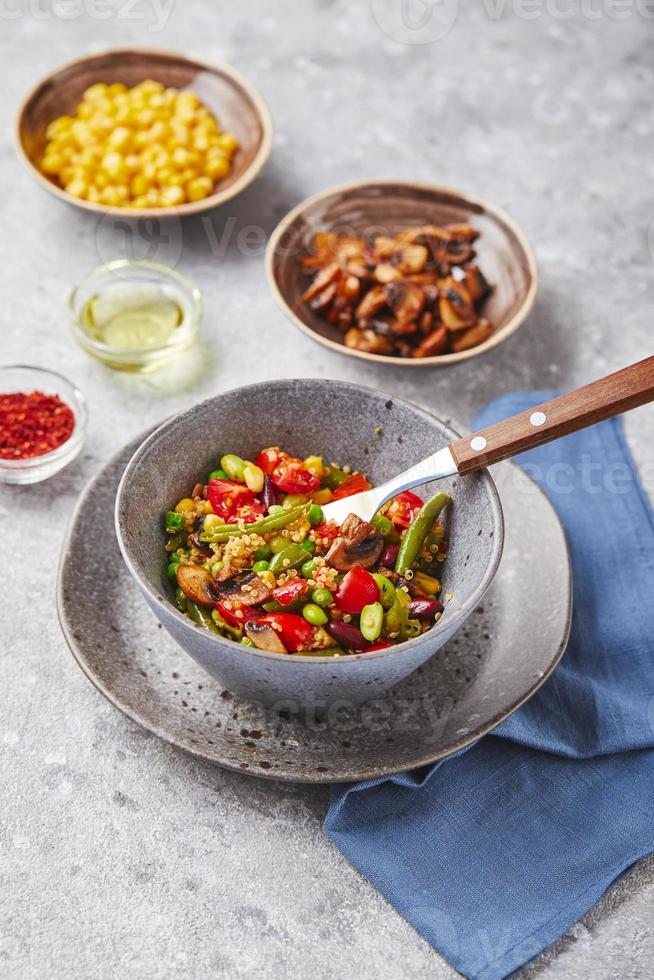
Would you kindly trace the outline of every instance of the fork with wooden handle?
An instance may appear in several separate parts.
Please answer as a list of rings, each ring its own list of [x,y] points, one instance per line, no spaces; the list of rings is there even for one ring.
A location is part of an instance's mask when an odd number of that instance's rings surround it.
[[[654,400],[654,355],[617,372],[456,441],[390,480],[370,490],[324,505],[323,510],[325,519],[341,524],[348,514],[352,513],[368,521],[384,503],[402,491],[454,474],[465,475],[576,431]]]

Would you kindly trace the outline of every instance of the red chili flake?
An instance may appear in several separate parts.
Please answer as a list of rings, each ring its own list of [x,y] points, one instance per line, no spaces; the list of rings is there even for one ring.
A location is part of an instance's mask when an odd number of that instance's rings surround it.
[[[75,424],[75,418],[72,410],[58,395],[49,395],[39,391],[28,393],[19,392],[0,394],[0,459],[25,459],[43,455],[59,447],[71,437]]]

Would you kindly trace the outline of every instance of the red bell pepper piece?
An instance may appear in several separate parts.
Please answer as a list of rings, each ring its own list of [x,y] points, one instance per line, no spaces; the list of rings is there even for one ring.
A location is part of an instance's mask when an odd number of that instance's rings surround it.
[[[261,622],[271,625],[279,634],[284,645],[289,652],[296,652],[309,649],[313,639],[314,629],[302,616],[284,612],[276,612],[267,614],[261,618]]]
[[[378,601],[380,593],[379,587],[371,573],[356,564],[344,577],[340,583],[334,597],[335,603],[338,609],[346,613],[359,614],[365,606]]]
[[[369,652],[377,651],[389,648],[394,645],[385,641],[377,641],[377,642],[367,647],[364,652],[368,653]]]
[[[408,528],[423,505],[423,500],[411,491],[405,491],[393,498],[386,514],[396,527],[404,528]]]
[[[340,530],[340,526],[331,520],[327,522],[323,522],[316,526],[314,529],[315,534],[321,539],[327,539],[332,542],[337,537]]]
[[[372,485],[361,473],[356,473],[347,477],[334,491],[330,500],[337,500],[371,489]]]
[[[241,519],[250,522],[257,520],[265,511],[264,505],[256,498],[255,494],[244,485],[233,481],[213,479],[209,481],[207,493],[214,514],[221,517],[228,523],[234,523]]]
[[[290,580],[283,585],[273,590],[272,594],[274,599],[283,606],[288,606],[308,592],[310,587],[306,579],[295,578]]]

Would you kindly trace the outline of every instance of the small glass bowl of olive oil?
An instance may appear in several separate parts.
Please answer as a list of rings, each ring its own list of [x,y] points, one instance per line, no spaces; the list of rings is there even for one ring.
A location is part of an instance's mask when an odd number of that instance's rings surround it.
[[[71,293],[69,303],[72,313],[72,330],[77,343],[88,353],[109,366],[119,370],[144,373],[156,370],[192,345],[195,340],[202,315],[201,293],[191,281],[165,265],[143,260],[116,260],[95,269]]]

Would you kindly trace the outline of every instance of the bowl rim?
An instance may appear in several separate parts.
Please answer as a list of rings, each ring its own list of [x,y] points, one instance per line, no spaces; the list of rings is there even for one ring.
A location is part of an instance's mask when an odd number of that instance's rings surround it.
[[[70,454],[77,454],[85,437],[88,415],[86,399],[76,384],[59,372],[40,366],[21,363],[0,364],[0,388],[1,390],[5,371],[26,371],[61,382],[68,388],[66,392],[59,391],[59,397],[74,411],[74,428],[69,438],[57,448],[41,455],[19,459],[0,458],[0,473],[7,472],[34,471],[66,458]]]
[[[501,208],[482,198],[473,196],[451,186],[389,178],[381,178],[343,183],[319,192],[305,199],[284,215],[271,234],[265,253],[265,272],[269,287],[277,304],[291,321],[301,330],[315,341],[341,354],[381,364],[415,368],[431,366],[444,367],[473,358],[494,348],[508,338],[522,325],[533,308],[539,284],[539,272],[535,254],[527,238],[515,221]],[[526,259],[529,276],[529,286],[525,298],[517,311],[506,324],[481,344],[465,351],[421,358],[403,358],[398,356],[369,353],[350,348],[318,333],[301,318],[289,305],[277,282],[274,270],[274,254],[281,238],[293,222],[309,208],[332,196],[372,187],[383,187],[400,186],[416,190],[450,195],[466,203],[480,207],[504,224],[514,235]]]
[[[95,267],[84,275],[70,291],[67,304],[71,319],[71,328],[74,338],[81,348],[89,353],[119,357],[129,361],[134,361],[174,352],[187,346],[190,340],[196,335],[204,313],[204,305],[201,291],[194,281],[166,264],[149,260],[117,259]],[[114,347],[93,339],[86,333],[75,310],[75,300],[79,291],[95,276],[102,273],[134,267],[144,269],[148,269],[166,279],[174,280],[190,294],[192,308],[179,326],[186,326],[186,332],[181,339],[148,348],[130,348]]]
[[[169,428],[181,421],[189,419],[197,412],[226,395],[236,392],[269,391],[271,385],[313,384],[322,387],[337,386],[399,403],[418,414],[431,424],[436,422],[452,440],[459,438],[459,434],[446,422],[408,399],[391,393],[350,382],[317,378],[280,379],[236,387],[204,400],[162,422],[143,440],[126,465],[117,488],[114,511],[114,527],[120,551],[131,575],[152,604],[196,635],[198,626],[180,612],[139,570],[132,558],[128,536],[123,534],[121,511],[128,481],[137,470],[142,458],[156,439]],[[478,585],[451,617],[443,617],[426,633],[382,650],[356,654],[356,659],[368,662],[384,659],[390,655],[397,656],[398,646],[404,652],[424,644],[429,637],[456,630],[479,602],[489,587],[496,573],[502,555],[504,540],[504,518],[499,494],[489,471],[481,470],[477,477],[484,482],[489,493],[490,509],[494,527],[493,544],[489,562]],[[338,670],[336,665],[349,660],[347,656],[339,657],[319,656],[299,657],[265,651],[240,645],[209,631],[204,631],[207,641],[221,648],[233,651],[237,646],[239,656],[245,654],[279,663],[306,664],[310,670],[330,666]]]
[[[162,48],[119,47],[105,49],[73,59],[54,68],[33,85],[21,101],[14,118],[13,131],[14,143],[19,158],[28,171],[46,190],[66,203],[92,213],[136,219],[143,217],[169,218],[197,214],[219,206],[235,197],[254,181],[268,160],[272,149],[273,127],[272,117],[267,104],[257,89],[236,69],[226,62],[195,58],[184,53]],[[135,55],[158,56],[200,68],[215,74],[220,74],[241,87],[251,101],[262,128],[261,143],[253,159],[241,176],[232,184],[222,190],[218,189],[202,200],[169,207],[135,208],[98,204],[73,197],[40,172],[28,155],[21,139],[21,126],[29,105],[46,85],[52,82],[57,75],[107,56]]]

